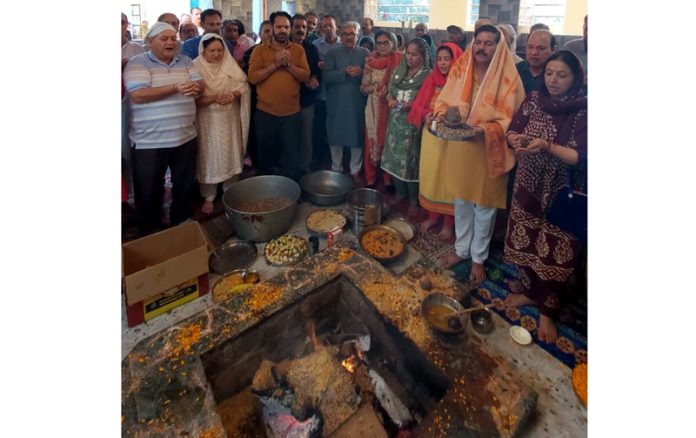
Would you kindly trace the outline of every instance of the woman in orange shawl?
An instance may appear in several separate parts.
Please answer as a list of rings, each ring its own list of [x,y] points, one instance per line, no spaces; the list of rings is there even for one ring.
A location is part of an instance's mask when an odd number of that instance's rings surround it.
[[[378,31],[375,36],[376,48],[366,60],[360,91],[368,97],[365,112],[365,127],[364,168],[367,187],[374,187],[376,183],[383,151],[389,112],[386,96],[392,71],[398,65],[402,55],[396,52],[396,39],[392,33],[384,31]],[[381,171],[385,186],[391,187],[391,178],[389,174]]]
[[[428,218],[420,224],[420,231],[425,232],[436,223],[444,214],[443,225],[439,235],[443,239],[448,239],[453,235],[454,219],[454,198],[445,188],[443,177],[445,173],[445,159],[447,142],[431,134],[426,127],[422,132],[419,175],[420,177],[419,204],[429,212]],[[427,123],[431,120],[435,103],[442,89],[446,83],[451,66],[463,53],[460,47],[451,42],[445,42],[437,48],[435,61],[436,65],[431,74],[424,82],[415,100],[407,121],[418,128]]]

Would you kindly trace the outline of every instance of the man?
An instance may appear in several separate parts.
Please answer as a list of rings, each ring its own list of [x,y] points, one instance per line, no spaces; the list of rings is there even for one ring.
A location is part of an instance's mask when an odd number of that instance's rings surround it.
[[[183,44],[190,39],[198,36],[198,30],[195,25],[191,22],[181,23],[179,30],[179,37],[182,43],[182,50],[183,48]]]
[[[176,29],[179,29],[179,24],[180,22],[176,15],[172,13],[163,13],[158,17],[157,22],[164,22],[169,24]],[[183,41],[177,41],[177,54],[181,53],[183,46]]]
[[[368,17],[364,17],[362,21],[362,36],[370,38],[374,42],[375,39],[373,31],[374,27],[374,23],[372,19]]]
[[[466,37],[464,31],[461,27],[454,25],[447,26],[447,30],[450,42],[452,42],[461,48],[462,50],[466,50],[467,47],[466,42]]]
[[[365,59],[369,54],[368,50],[361,47],[356,47],[360,28],[358,23],[349,21],[341,26],[341,45],[329,50],[325,57],[325,64],[323,72],[323,81],[327,86],[326,113],[327,111],[326,124],[332,162],[332,170],[342,172],[343,147],[347,147],[351,149],[350,172],[356,186],[362,185],[359,174],[362,167],[364,134],[365,110],[366,98],[360,91]]]
[[[251,54],[248,78],[250,83],[256,85],[257,101],[255,116],[255,126],[258,149],[258,171],[263,174],[273,173],[275,166],[280,165],[280,173],[295,179],[299,178],[298,165],[298,155],[301,138],[302,120],[299,97],[300,83],[310,80],[310,71],[304,51],[301,45],[291,42],[289,38],[291,18],[285,11],[271,13],[270,20],[273,27],[272,38],[257,46]],[[280,151],[276,151],[278,146],[282,147]]]
[[[129,59],[136,55],[144,52],[145,50],[141,45],[135,42],[129,41],[127,33],[129,29],[129,22],[127,16],[122,12],[121,19],[121,23],[122,65],[122,72],[125,67]]]
[[[587,14],[584,18],[583,33],[583,38],[579,39],[574,39],[569,41],[564,45],[564,49],[573,52],[578,58],[581,62],[583,66],[585,75],[585,82],[587,83],[588,64],[587,66],[588,59],[588,39],[587,18]]]
[[[485,279],[484,263],[487,258],[495,221],[496,209],[505,207],[507,194],[507,173],[515,163],[514,153],[507,146],[504,134],[514,113],[524,99],[524,91],[508,48],[498,29],[491,25],[482,25],[474,34],[474,40],[471,46],[452,66],[446,83],[435,104],[434,115],[441,120],[449,108],[455,108],[463,120],[472,127],[476,135],[468,141],[447,141],[446,150],[445,187],[455,196],[455,253],[446,257],[442,262],[449,267],[469,257],[472,261],[470,278],[476,285]]]
[[[176,29],[165,23],[157,22],[146,37],[150,51],[134,56],[128,63],[124,75],[126,87],[131,99],[131,128],[129,137],[133,147],[133,161],[136,211],[138,215],[142,233],[149,233],[159,228],[160,212],[164,191],[163,181],[167,167],[171,168],[171,177],[173,184],[170,217],[171,224],[178,224],[189,218],[188,204],[196,190],[195,179],[197,148],[197,135],[194,123],[196,108],[195,99],[205,87],[202,78],[189,58],[176,54]]]
[[[201,22],[203,19],[201,9],[197,7],[191,9],[192,22],[196,25],[199,35],[200,36],[202,36],[205,32],[206,34],[205,29],[201,26]]]
[[[147,20],[144,20],[139,27],[139,38],[145,41],[147,34],[150,32],[149,23]]]
[[[530,35],[537,30],[543,30],[550,31],[550,30],[549,26],[543,23],[536,23],[530,27],[530,31],[529,33]]]
[[[249,67],[249,62],[254,49],[258,47],[265,42],[272,38],[272,30],[273,28],[269,20],[265,20],[260,24],[259,31],[261,42],[251,47],[244,53],[242,65],[243,69],[248,76]],[[255,129],[250,128],[247,143],[247,152],[254,167],[258,162],[258,149]],[[250,106],[251,110],[250,117],[250,127],[255,126],[255,110],[257,103],[256,85],[250,84],[251,93]]]
[[[193,19],[190,13],[182,13],[180,17],[180,22],[182,25],[188,23],[193,23]]]
[[[329,150],[328,146],[326,126],[326,83],[323,79],[320,84],[320,88],[316,98],[315,106],[314,135],[314,143],[313,158],[316,164],[321,164],[327,159]],[[331,15],[325,15],[322,19],[320,24],[324,36],[317,39],[312,43],[317,49],[320,59],[319,66],[323,71],[325,57],[329,50],[338,46],[341,41],[340,37],[336,34],[336,24],[335,17]]]
[[[315,40],[321,37],[314,31],[317,29],[317,25],[319,21],[318,15],[314,11],[310,11],[304,14],[307,22],[307,39],[306,37],[307,42],[311,44]]]
[[[270,39],[272,36],[272,32],[273,28],[269,20],[265,20],[260,24],[259,31],[259,35],[261,42],[249,48],[245,53],[243,59],[242,67],[244,71],[248,74],[249,64],[250,59],[254,49]],[[255,106],[255,101],[253,98],[254,93],[252,93],[252,108],[256,107]],[[251,87],[253,92],[255,88],[252,83]],[[252,115],[253,118],[253,112]]]
[[[421,22],[422,23],[418,23],[415,27],[414,34],[415,32],[415,37],[422,37],[427,34],[428,34],[428,29],[426,24]]]
[[[542,69],[547,60],[556,49],[556,38],[547,30],[537,30],[529,35],[526,48],[526,60],[517,64],[517,69],[527,94],[531,93],[531,91],[537,90],[543,73]]]
[[[203,27],[205,33],[209,33],[220,34],[220,32],[222,21],[222,16],[220,12],[214,9],[207,9],[201,13],[201,20]],[[193,60],[198,57],[199,44],[202,36],[198,36],[185,41],[183,48],[182,53]]]
[[[310,166],[313,155],[313,132],[314,106],[316,98],[316,94],[321,80],[321,70],[319,67],[319,55],[315,46],[307,41],[306,37],[307,33],[307,20],[305,15],[299,14],[295,14],[292,18],[292,41],[300,45],[304,48],[306,57],[310,70],[310,79],[301,84],[300,93],[300,103],[302,114],[302,139],[299,157],[299,167],[301,172],[306,173],[310,172]]]

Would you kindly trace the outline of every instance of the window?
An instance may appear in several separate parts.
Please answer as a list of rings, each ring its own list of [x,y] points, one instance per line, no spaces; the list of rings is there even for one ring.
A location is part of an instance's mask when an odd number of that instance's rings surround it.
[[[378,20],[386,22],[407,22],[417,23],[422,22],[429,25],[429,18],[430,0],[378,0]]]
[[[469,23],[468,21],[469,28],[473,29],[476,21],[478,20],[479,16],[479,12],[480,0],[470,0],[469,7]]]
[[[282,10],[286,12],[290,15],[294,15],[296,12],[296,1],[282,1]]]
[[[534,24],[539,23],[543,23],[549,26],[552,33],[562,34],[564,30],[564,23],[566,8],[566,0],[521,0],[520,3],[518,26],[522,29],[528,29]]]

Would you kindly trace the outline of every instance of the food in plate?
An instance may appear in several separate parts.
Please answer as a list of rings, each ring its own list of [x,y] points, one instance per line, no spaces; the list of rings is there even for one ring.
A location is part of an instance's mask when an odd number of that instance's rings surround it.
[[[299,261],[306,255],[308,248],[307,241],[300,237],[292,235],[284,235],[272,240],[267,243],[264,250],[265,256],[269,263],[276,265],[281,265],[290,264]]]
[[[336,211],[328,209],[321,209],[313,212],[308,215],[306,221],[306,225],[309,230],[316,233],[324,234],[336,228],[343,228],[347,222],[346,217]]]
[[[390,231],[379,228],[377,229],[369,230],[363,235],[360,242],[363,249],[369,254],[374,257],[384,259],[396,256],[400,254],[404,251],[404,244],[400,237],[396,231]]]
[[[227,300],[233,295],[250,290],[260,279],[258,273],[251,271],[240,270],[238,271],[234,271],[224,276],[216,282],[213,288],[213,297],[214,301],[219,302]]]

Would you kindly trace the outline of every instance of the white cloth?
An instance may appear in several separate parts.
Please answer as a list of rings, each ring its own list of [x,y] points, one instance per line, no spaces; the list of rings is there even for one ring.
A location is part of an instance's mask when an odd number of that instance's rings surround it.
[[[199,187],[202,197],[204,197],[206,201],[213,202],[216,197],[218,184],[214,184],[200,183]],[[239,180],[239,175],[234,175],[228,179],[223,182],[223,192],[228,191],[229,187]]]
[[[363,161],[363,148],[349,148],[351,152],[350,167],[350,171],[351,175],[355,175],[359,173],[362,167]],[[344,146],[330,146],[330,149],[332,161],[332,171],[342,172],[343,168],[342,163]]]
[[[471,257],[473,262],[481,264],[488,258],[490,241],[493,233],[497,208],[484,207],[459,198],[455,198],[454,206],[455,230],[456,237],[455,246],[455,251],[458,256],[465,259]]]
[[[199,55],[193,62],[205,81],[204,96],[214,95],[236,91],[241,93],[241,97],[230,104],[224,105],[213,103],[197,109],[196,119],[198,132],[198,148],[197,175],[199,183],[214,184],[227,180],[234,175],[241,173],[248,139],[250,110],[250,89],[244,73],[234,60],[228,50],[223,50],[223,61],[217,64],[208,63],[203,54],[203,42],[216,37],[225,48],[224,42],[220,36],[215,34],[206,34],[199,43]]]

